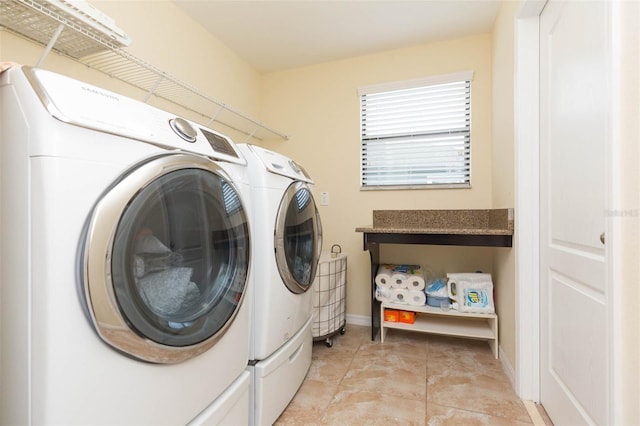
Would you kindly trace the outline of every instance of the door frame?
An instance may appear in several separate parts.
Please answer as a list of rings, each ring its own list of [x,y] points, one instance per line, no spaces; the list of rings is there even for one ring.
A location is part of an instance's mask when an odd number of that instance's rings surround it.
[[[540,401],[539,312],[539,221],[540,200],[530,194],[539,194],[539,17],[546,2],[542,0],[524,0],[515,18],[515,50],[514,54],[515,86],[514,90],[515,144],[514,150],[515,164],[515,209],[516,217],[514,228],[516,299],[516,361],[515,378],[516,392],[523,400]]]
[[[516,357],[515,384],[517,394],[524,400],[540,402],[540,296],[540,257],[539,213],[540,199],[530,194],[539,194],[539,147],[539,18],[547,0],[523,0],[520,8],[515,17],[515,42],[514,46],[515,92],[514,96],[515,124],[515,217],[514,246],[516,250]],[[612,424],[620,423],[623,418],[623,368],[624,364],[622,346],[624,322],[622,316],[622,285],[619,274],[620,268],[616,261],[622,250],[619,226],[608,213],[606,219],[607,259],[606,276],[609,284],[607,289],[611,303],[607,318],[611,352],[609,356],[610,371],[609,410],[609,419]],[[624,16],[624,6],[612,1],[610,5],[611,26],[609,75],[610,79],[611,113],[613,117],[620,112],[618,108],[624,93],[617,79],[623,65],[617,55],[623,43],[621,34],[613,23],[620,22]],[[610,119],[606,161],[610,179],[607,183],[607,210],[613,212],[612,206],[620,205],[619,185],[623,178],[619,167],[614,167],[620,149],[619,132],[624,123]]]

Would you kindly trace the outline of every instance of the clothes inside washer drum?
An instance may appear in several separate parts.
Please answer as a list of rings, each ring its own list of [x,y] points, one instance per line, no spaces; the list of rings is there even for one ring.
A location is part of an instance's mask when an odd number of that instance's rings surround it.
[[[158,238],[151,234],[142,234],[136,242],[135,251],[138,253],[170,253],[171,251],[168,247],[163,244]]]
[[[195,304],[199,299],[201,295],[200,290],[197,284],[193,282],[189,282],[187,286],[187,290],[184,301],[182,307],[183,309],[187,309]]]
[[[296,279],[301,283],[310,283],[311,271],[311,265],[298,256],[295,257],[293,268],[293,274]]]
[[[179,265],[183,262],[183,256],[179,253],[169,251],[165,253],[139,253],[134,258],[134,272],[136,278],[142,278],[143,276],[153,272],[163,271]]]
[[[136,278],[141,278],[149,273],[163,271],[180,265],[183,260],[183,255],[177,252],[173,252],[155,236],[151,234],[144,234],[137,240],[135,248],[136,254],[134,258],[134,274]]]
[[[189,300],[193,300],[193,287],[189,288],[191,283],[192,268],[180,267],[174,267],[163,271],[151,273],[145,276],[137,282],[141,290],[141,294],[152,311],[159,315],[172,315],[178,312],[187,298],[188,291],[191,290]]]

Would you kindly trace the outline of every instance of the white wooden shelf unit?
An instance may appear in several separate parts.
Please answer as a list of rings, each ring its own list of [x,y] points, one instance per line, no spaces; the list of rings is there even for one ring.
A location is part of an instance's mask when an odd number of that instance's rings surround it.
[[[380,306],[380,327],[381,343],[383,343],[387,329],[400,329],[418,332],[476,339],[487,340],[496,359],[498,359],[498,316],[494,314],[464,313],[454,310],[445,311],[438,307],[433,307],[428,305],[420,306],[382,302]],[[402,310],[416,313],[415,323],[411,324],[400,322],[384,321],[385,309]]]
[[[146,94],[142,100],[147,103],[152,96],[165,100],[194,113],[200,117],[199,123],[209,127],[215,122],[246,135],[245,142],[252,138],[259,140],[289,139],[287,135],[271,128],[194,87],[163,71],[126,51],[118,41],[107,36],[94,25],[87,24],[87,19],[78,19],[76,15],[68,13],[65,9],[74,8],[73,3],[67,0],[0,0],[0,30],[5,30],[45,47],[36,67],[40,67],[47,55],[52,50],[141,90]]]

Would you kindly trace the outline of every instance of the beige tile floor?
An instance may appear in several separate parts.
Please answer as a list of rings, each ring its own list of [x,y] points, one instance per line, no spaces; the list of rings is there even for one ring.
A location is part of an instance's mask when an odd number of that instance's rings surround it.
[[[293,425],[455,425],[521,425],[533,424],[523,403],[516,395],[499,361],[494,358],[487,342],[392,330],[388,330],[384,343],[370,340],[370,328],[346,324],[346,334],[333,337],[333,347],[328,348],[322,340],[314,343],[312,365],[297,394],[275,424],[280,426]]]

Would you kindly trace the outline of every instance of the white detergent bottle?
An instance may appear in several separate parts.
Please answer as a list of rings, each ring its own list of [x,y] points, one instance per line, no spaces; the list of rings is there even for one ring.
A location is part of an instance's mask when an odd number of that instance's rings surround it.
[[[461,312],[478,313],[494,313],[495,309],[493,297],[493,286],[490,274],[478,273],[448,273],[447,289],[449,297],[454,303],[454,308]]]

